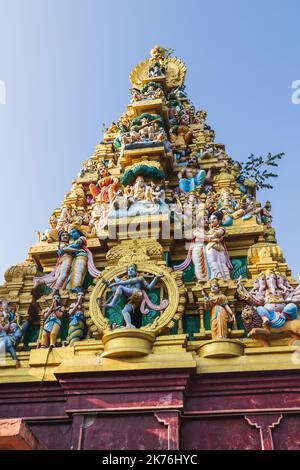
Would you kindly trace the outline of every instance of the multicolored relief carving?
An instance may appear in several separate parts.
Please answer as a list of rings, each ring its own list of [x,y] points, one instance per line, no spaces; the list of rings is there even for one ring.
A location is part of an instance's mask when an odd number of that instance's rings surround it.
[[[215,142],[215,131],[207,122],[207,111],[197,110],[190,99],[185,85],[186,65],[169,50],[155,45],[149,59],[137,65],[130,75],[132,87],[127,109],[108,126],[104,125],[103,136],[93,155],[86,160],[59,207],[50,214],[48,228],[39,234],[38,242],[30,248],[26,261],[9,269],[5,274],[5,284],[0,287],[0,310],[0,347],[15,360],[24,347],[24,336],[34,352],[37,347],[50,348],[61,346],[75,349],[87,343],[92,351],[95,344],[105,357],[138,357],[157,352],[157,344],[164,341],[175,350],[184,330],[188,332],[180,353],[194,351],[201,357],[223,359],[240,356],[249,345],[254,349],[258,341],[265,346],[279,345],[283,347],[300,338],[298,307],[300,303],[300,288],[292,276],[276,239],[270,201],[260,203],[257,199],[258,189],[270,189],[269,179],[278,176],[268,168],[276,167],[284,154],[269,155],[265,158],[251,155],[246,162],[236,162],[227,152],[224,144]],[[241,330],[240,312],[245,326]]]
[[[245,327],[250,336],[257,338],[265,337],[266,339],[283,332],[291,335],[292,344],[296,338],[300,338],[300,320],[298,317],[298,308],[296,304],[300,301],[300,292],[299,285],[295,290],[291,285],[287,278],[280,273],[272,270],[267,270],[258,277],[254,282],[254,287],[249,293],[239,278],[238,283],[238,293],[241,299],[248,302],[243,312],[243,318]]]

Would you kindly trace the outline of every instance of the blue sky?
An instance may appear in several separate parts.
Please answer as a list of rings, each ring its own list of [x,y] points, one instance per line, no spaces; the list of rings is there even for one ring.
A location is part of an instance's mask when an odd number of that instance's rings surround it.
[[[36,241],[36,231],[46,229],[48,218],[54,208],[59,206],[84,160],[90,157],[101,138],[102,122],[108,124],[124,111],[129,100],[129,71],[140,61],[147,57],[152,46],[157,43],[175,49],[176,55],[183,59],[188,67],[187,85],[190,97],[198,109],[205,108],[208,112],[208,122],[216,131],[216,141],[225,143],[228,152],[234,159],[243,160],[251,153],[264,154],[285,151],[286,156],[280,167],[280,176],[275,182],[275,190],[258,193],[263,203],[269,198],[273,203],[273,216],[279,242],[295,275],[300,271],[300,251],[298,247],[300,231],[299,215],[300,185],[299,179],[300,121],[300,107],[291,103],[292,82],[300,78],[299,58],[300,31],[299,26],[300,4],[299,0],[187,0],[183,1],[151,0],[116,0],[112,2],[101,0],[0,0],[0,79],[6,83],[6,105],[0,105],[1,219],[0,274],[12,265],[25,259],[28,247]]]

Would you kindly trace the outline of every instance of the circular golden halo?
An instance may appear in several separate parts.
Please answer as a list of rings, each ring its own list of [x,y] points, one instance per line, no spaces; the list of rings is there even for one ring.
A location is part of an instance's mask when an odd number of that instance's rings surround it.
[[[178,276],[178,273],[174,273],[164,266],[158,266],[153,263],[137,262],[137,268],[139,273],[148,273],[155,276],[163,274],[165,276],[161,279],[166,291],[166,298],[169,302],[167,308],[155,319],[153,323],[139,329],[141,331],[147,331],[157,333],[167,327],[173,327],[174,321],[180,318],[184,310],[185,300],[185,292],[182,281]],[[102,276],[99,280],[92,292],[90,301],[89,316],[99,332],[104,333],[111,331],[108,320],[103,311],[99,306],[97,300],[99,298],[103,298],[107,287],[103,282],[104,280],[111,282],[116,276],[120,277],[126,275],[127,271],[127,264],[121,266],[111,267],[103,272]]]

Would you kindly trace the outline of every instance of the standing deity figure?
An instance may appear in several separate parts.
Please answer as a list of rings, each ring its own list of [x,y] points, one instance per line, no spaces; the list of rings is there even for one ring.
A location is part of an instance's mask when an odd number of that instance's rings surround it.
[[[169,301],[165,300],[159,305],[153,304],[149,298],[146,291],[151,291],[156,286],[158,282],[164,275],[156,275],[150,283],[145,280],[144,276],[139,276],[136,264],[128,265],[127,272],[127,279],[123,280],[115,276],[115,282],[110,284],[107,280],[105,283],[111,290],[113,294],[109,301],[101,306],[105,309],[110,308],[116,308],[117,303],[123,296],[126,300],[126,304],[122,310],[122,314],[126,328],[136,328],[132,323],[132,314],[139,308],[142,314],[149,314],[149,309],[145,307],[148,307],[153,310],[161,312],[162,310],[166,309]],[[99,305],[101,307],[100,299],[98,299]]]
[[[60,233],[58,255],[59,257],[58,262],[55,268],[51,273],[44,276],[34,278],[34,285],[45,284],[49,287],[54,290],[64,289],[76,292],[81,289],[83,289],[87,274],[88,272],[93,279],[99,277],[100,273],[94,265],[92,253],[87,247],[87,239],[79,229],[74,226],[71,230],[70,234],[67,232]],[[72,238],[72,243],[69,242]]]
[[[70,320],[69,321],[69,327],[68,332],[67,343],[71,346],[77,341],[79,341],[83,339],[86,327],[86,319],[84,313],[83,301],[84,295],[84,291],[78,291],[77,298],[76,302],[71,304],[68,312]]]
[[[206,305],[211,308],[211,315],[210,319],[211,335],[213,340],[226,339],[228,336],[228,323],[234,322],[235,318],[233,313],[229,305],[227,296],[222,293],[218,284],[215,280],[211,282],[211,289],[208,297],[203,290],[203,295]]]
[[[89,189],[93,197],[97,202],[104,203],[110,203],[114,199],[116,192],[117,185],[119,184],[119,179],[115,177],[109,175],[108,171],[105,167],[99,169],[99,180],[95,185],[94,183],[90,184]]]
[[[100,236],[102,231],[107,228],[108,222],[108,217],[110,208],[110,204],[100,203],[95,203],[92,210],[90,222],[89,223],[91,227],[94,227],[97,235]],[[92,228],[92,232],[93,234],[93,230]]]
[[[206,216],[203,216],[198,218],[196,226],[193,230],[192,233],[193,238],[190,246],[186,260],[181,264],[173,267],[174,271],[183,271],[189,267],[192,262],[195,270],[195,276],[199,282],[205,282],[208,280],[209,268],[207,261],[206,251],[205,234],[208,229],[208,220]]]
[[[208,229],[208,217],[204,216],[200,218],[199,222],[196,227],[193,231],[193,240],[191,248],[192,250],[192,260],[194,265],[196,278],[200,282],[206,282],[208,278],[209,271],[209,267],[207,261],[206,248],[205,237],[205,233]]]
[[[62,319],[65,312],[65,307],[62,305],[60,296],[58,292],[54,292],[52,302],[50,306],[45,309],[43,313],[44,321],[41,340],[39,342],[39,346],[42,348],[48,348],[52,349],[56,346],[56,342],[59,335],[61,331],[62,323]]]
[[[217,279],[230,280],[231,276],[230,275],[232,267],[227,250],[224,240],[226,232],[223,226],[222,227],[223,213],[218,211],[212,214],[210,218],[210,228],[204,240],[207,242],[206,248],[206,252],[207,260],[209,268],[209,279]]]

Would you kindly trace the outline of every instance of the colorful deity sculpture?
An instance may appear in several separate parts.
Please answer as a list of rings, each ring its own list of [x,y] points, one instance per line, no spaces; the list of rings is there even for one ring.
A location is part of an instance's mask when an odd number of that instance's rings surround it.
[[[211,308],[210,324],[212,340],[216,340],[225,339],[228,337],[228,324],[235,321],[234,315],[229,305],[228,297],[222,293],[219,286],[217,281],[215,280],[211,282],[211,287],[209,296],[207,296],[203,290],[203,296],[207,307]]]
[[[149,215],[156,215],[162,213],[169,213],[169,208],[165,201],[165,192],[162,185],[151,182],[150,184],[146,183],[143,176],[138,176],[133,185],[125,188],[124,192],[120,191],[118,195],[112,203],[110,209],[108,217],[110,219],[125,217],[129,217]]]
[[[173,267],[174,271],[183,271],[188,268],[191,263],[193,263],[195,271],[195,276],[199,282],[207,282],[209,275],[209,267],[207,262],[206,249],[206,242],[205,244],[206,235],[205,235],[209,228],[208,223],[207,217],[203,216],[198,219],[196,227],[193,229],[192,234],[193,236],[186,260],[181,264]]]
[[[84,313],[83,301],[84,295],[84,291],[78,291],[77,297],[77,301],[71,304],[68,312],[69,316],[69,326],[68,331],[67,342],[71,347],[76,341],[80,341],[84,338],[84,334],[86,329],[86,319]]]
[[[207,159],[214,158],[214,149],[210,144],[206,144],[204,147],[202,152],[201,153],[201,157],[200,155],[201,160]]]
[[[13,360],[17,360],[16,348],[28,330],[30,325],[30,321],[28,320],[21,325],[19,321],[19,315],[12,310],[8,302],[3,299],[0,303],[0,353],[8,352]]]
[[[104,168],[100,168],[99,173],[100,178],[96,184],[90,184],[89,189],[93,197],[97,202],[104,203],[108,203],[112,201],[116,193],[116,190],[119,183],[119,179],[115,177],[109,175],[107,168],[103,167]]]
[[[286,281],[279,274],[269,269],[258,278],[259,284],[259,288],[256,293],[254,289],[249,293],[243,285],[241,279],[238,280],[238,291],[240,298],[246,301],[249,306],[255,306],[257,314],[261,317],[263,327],[270,332],[270,328],[275,328],[275,329],[283,327],[287,322],[298,319],[298,310],[297,305],[289,300],[293,298],[293,291],[286,285]],[[299,299],[295,296],[294,296],[295,300]]]
[[[58,261],[54,271],[42,277],[38,277],[34,278],[34,285],[44,284],[55,291],[59,291],[61,289],[75,292],[86,287],[85,284],[87,272],[94,279],[99,277],[100,273],[94,265],[92,253],[90,251],[87,247],[87,240],[83,233],[75,226],[72,226],[70,234],[66,231],[60,232],[59,239]]]
[[[164,77],[166,72],[165,68],[159,61],[152,63],[152,64],[149,69],[148,75],[150,76],[148,77],[156,77],[154,78],[160,77]]]
[[[58,228],[57,230],[58,222],[57,217],[53,214],[52,214],[49,219],[49,228],[45,230],[40,239],[41,241],[45,241],[49,243],[50,243],[54,242],[58,240]]]
[[[210,181],[211,175],[211,170],[207,174],[205,170],[196,170],[192,168],[188,167],[182,171],[178,173],[180,193],[184,194],[188,193],[192,191],[195,191],[204,186],[206,182]]]
[[[184,271],[193,262],[195,269],[195,273],[196,277],[199,282],[205,282],[209,280],[217,279],[230,280],[230,275],[232,267],[224,240],[226,232],[222,224],[223,213],[215,212],[211,216],[208,225],[208,220],[206,216],[198,217],[196,227],[193,231],[193,238],[186,260],[180,265],[174,267],[174,271]]]
[[[148,82],[140,91],[136,89],[132,89],[133,100],[131,101],[135,102],[138,101],[149,100],[164,99],[165,97],[164,92],[162,87],[159,83],[153,82]]]
[[[38,346],[42,348],[48,348],[53,349],[56,345],[57,340],[61,331],[62,323],[62,319],[65,313],[65,307],[62,305],[60,296],[58,292],[54,292],[52,301],[51,305],[44,310],[43,313],[44,322],[41,334],[41,338],[39,342]]]
[[[65,231],[69,231],[70,229],[71,224],[74,223],[75,218],[79,215],[76,209],[72,204],[68,203],[64,203],[59,217],[57,223],[57,229],[58,233],[64,230]]]
[[[142,115],[132,119],[128,129],[121,133],[120,142],[123,149],[129,149],[137,147],[141,147],[157,145],[161,142],[167,142],[168,138],[165,130],[164,131],[163,121],[161,116],[153,114],[146,113],[142,114]]]
[[[212,214],[210,218],[210,227],[206,237],[206,252],[207,260],[209,268],[209,279],[217,279],[230,280],[232,267],[227,250],[224,240],[226,233],[226,231],[222,225],[223,213],[217,211]]]
[[[271,215],[272,206],[270,201],[267,201],[264,207],[260,209],[258,209],[256,213],[257,215],[257,222],[265,225],[269,224],[270,226],[273,220],[272,213]]]
[[[106,229],[108,224],[108,217],[110,209],[110,204],[102,203],[95,203],[92,210],[90,222],[90,226],[94,228],[98,237],[99,237],[103,236],[101,235],[102,231]],[[118,192],[121,190],[118,190],[115,198],[113,201],[113,205],[115,201],[115,200],[118,196]]]
[[[163,276],[164,275],[156,275],[149,284],[143,275],[138,275],[138,270],[136,264],[128,265],[127,272],[127,279],[123,280],[115,276],[115,282],[112,283],[105,281],[108,288],[112,291],[112,295],[108,302],[101,304],[101,299],[98,299],[99,305],[102,309],[116,308],[118,302],[122,297],[126,299],[126,303],[122,310],[122,314],[126,328],[135,328],[132,322],[132,315],[138,308],[142,314],[149,314],[149,309],[156,311],[161,312],[167,308],[168,304],[168,300],[163,300],[160,305],[153,304],[149,298],[147,292],[152,290]]]
[[[253,197],[249,194],[242,196],[241,201],[237,202],[229,189],[225,189],[221,194],[218,203],[218,210],[224,213],[223,220],[223,226],[231,226],[234,222],[234,220],[241,219],[246,221],[251,219],[256,210],[254,203]]]

